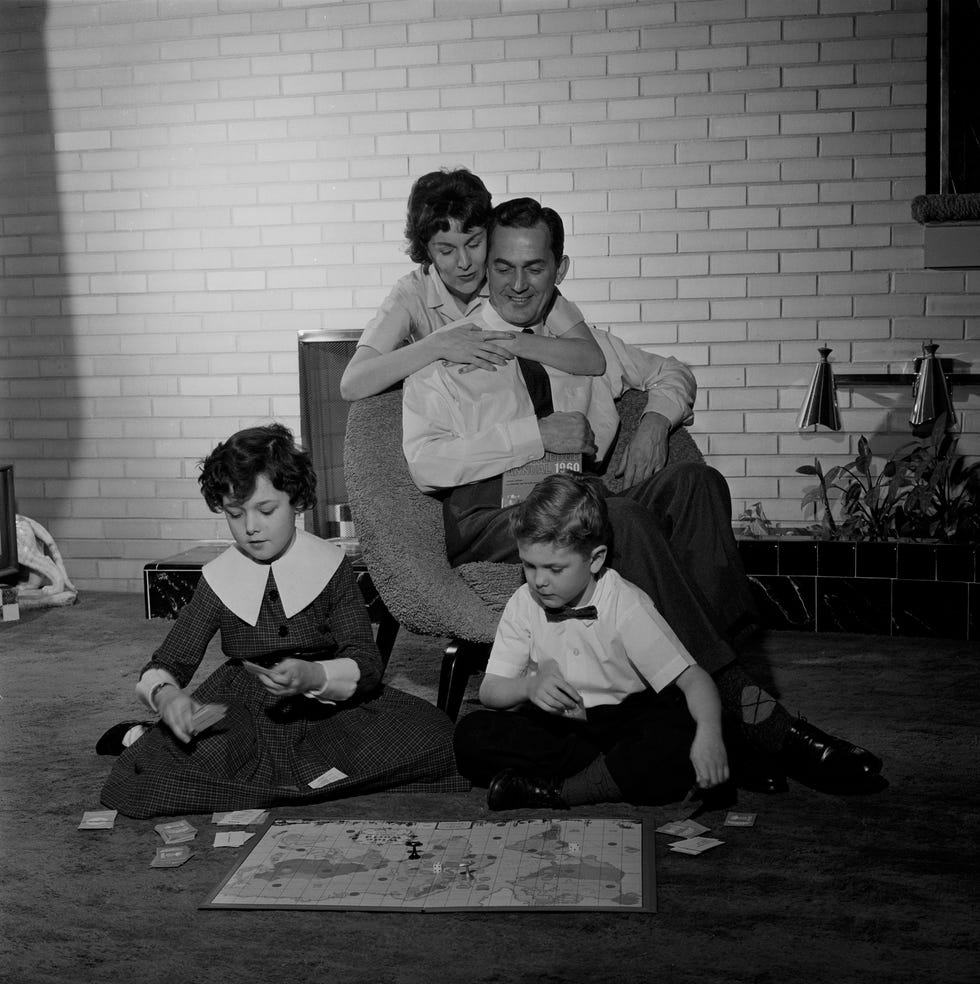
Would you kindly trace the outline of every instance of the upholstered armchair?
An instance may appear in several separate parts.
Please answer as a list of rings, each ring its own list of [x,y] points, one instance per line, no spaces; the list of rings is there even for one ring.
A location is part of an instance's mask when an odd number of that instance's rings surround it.
[[[412,633],[450,640],[444,651],[437,704],[455,720],[470,676],[484,668],[503,605],[523,581],[519,564],[480,562],[451,567],[445,555],[441,502],[420,492],[412,480],[402,450],[401,393],[398,389],[352,403],[348,415],[344,462],[348,499],[364,560],[375,587],[392,617]],[[647,402],[644,394],[630,390],[619,403],[621,427],[607,471],[606,484],[616,491],[615,468]],[[670,437],[669,462],[704,460],[688,431],[679,427]]]

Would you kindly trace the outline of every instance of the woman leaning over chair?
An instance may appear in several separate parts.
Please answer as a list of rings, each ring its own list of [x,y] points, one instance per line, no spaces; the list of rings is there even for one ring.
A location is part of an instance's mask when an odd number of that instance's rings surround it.
[[[489,222],[492,210],[491,195],[480,178],[463,168],[454,170],[431,172],[417,179],[409,195],[406,234],[410,258],[421,266],[398,281],[365,330],[341,381],[341,394],[348,400],[362,399],[385,390],[437,359],[461,365],[461,372],[479,368],[491,370],[518,355],[578,375],[601,375],[606,360],[577,307],[558,294],[546,318],[548,336],[516,332],[483,331],[464,321],[487,299],[486,270]],[[436,330],[456,322],[460,323],[445,331]]]

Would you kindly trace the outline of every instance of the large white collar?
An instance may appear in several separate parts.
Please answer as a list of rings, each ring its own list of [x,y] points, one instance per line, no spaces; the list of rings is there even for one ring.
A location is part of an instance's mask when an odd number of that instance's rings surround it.
[[[271,570],[287,618],[291,618],[306,607],[319,595],[339,566],[345,554],[343,548],[297,528],[295,539],[285,554],[269,565],[257,563],[242,553],[234,545],[202,568],[202,574],[221,601],[236,615],[251,626],[256,624]]]

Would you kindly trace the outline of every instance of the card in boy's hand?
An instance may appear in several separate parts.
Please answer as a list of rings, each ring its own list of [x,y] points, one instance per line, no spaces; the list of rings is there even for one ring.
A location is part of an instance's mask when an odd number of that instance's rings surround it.
[[[193,715],[191,729],[194,735],[200,734],[224,718],[227,712],[227,706],[223,704],[205,704],[198,706]]]

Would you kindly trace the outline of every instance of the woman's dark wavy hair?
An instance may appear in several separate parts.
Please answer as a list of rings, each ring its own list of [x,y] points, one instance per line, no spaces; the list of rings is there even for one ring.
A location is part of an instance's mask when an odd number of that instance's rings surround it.
[[[535,486],[524,500],[515,508],[510,517],[510,529],[516,540],[537,543],[551,543],[561,548],[570,549],[588,558],[595,547],[610,544],[612,532],[601,484],[596,478],[569,472],[561,472],[546,477]]]
[[[491,195],[481,179],[465,168],[429,172],[416,180],[409,194],[405,234],[408,241],[408,254],[413,261],[420,264],[429,264],[428,243],[434,234],[450,230],[450,220],[456,220],[463,232],[488,225],[492,209]]]
[[[549,246],[557,264],[561,263],[564,253],[564,241],[565,235],[563,222],[559,214],[552,208],[543,206],[532,198],[518,198],[501,203],[493,209],[488,228],[488,241],[492,239],[493,230],[497,227],[531,229],[542,223],[548,230],[550,238]]]
[[[274,488],[288,493],[290,505],[298,511],[305,511],[315,506],[317,478],[310,454],[297,445],[291,431],[282,424],[275,423],[241,430],[216,446],[210,454],[198,463],[201,471],[198,479],[205,502],[213,512],[222,512],[223,497],[227,496],[242,503],[253,493],[259,475],[265,474]]]

